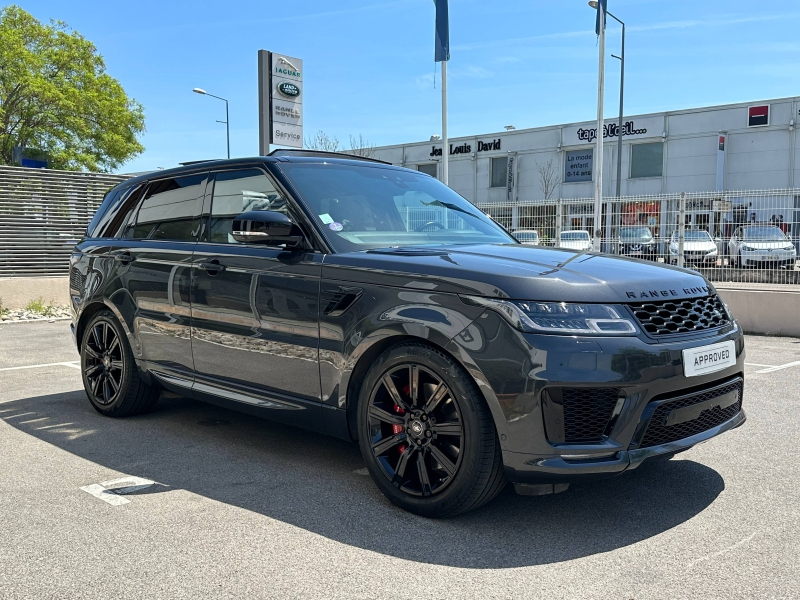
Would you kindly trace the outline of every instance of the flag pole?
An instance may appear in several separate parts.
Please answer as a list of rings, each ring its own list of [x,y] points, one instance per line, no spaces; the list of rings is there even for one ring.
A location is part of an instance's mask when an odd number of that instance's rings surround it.
[[[442,182],[448,186],[449,170],[449,148],[447,128],[447,61],[441,61],[442,85],[442,172]]]
[[[604,107],[604,68],[605,46],[605,3],[601,1],[598,5],[598,13],[599,59],[597,115],[597,143],[595,153],[593,169],[595,173],[595,180],[593,238],[593,250],[598,253],[601,249],[602,223],[603,164],[604,121],[603,117]]]

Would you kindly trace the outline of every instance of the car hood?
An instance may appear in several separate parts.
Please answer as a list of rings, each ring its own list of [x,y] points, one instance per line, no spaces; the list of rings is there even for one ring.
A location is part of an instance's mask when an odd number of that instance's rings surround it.
[[[651,245],[655,243],[654,238],[642,239],[635,239],[619,238],[619,243],[623,245]]]
[[[630,302],[645,299],[664,299],[702,296],[715,292],[710,283],[699,273],[661,264],[599,254],[577,252],[565,249],[517,245],[462,245],[433,248],[403,248],[365,251],[328,255],[323,262],[323,278],[348,284],[382,285],[438,293],[451,293],[524,300],[583,302]]]
[[[741,242],[741,246],[744,246],[761,250],[778,249],[787,247],[792,243],[789,241],[746,241]]]

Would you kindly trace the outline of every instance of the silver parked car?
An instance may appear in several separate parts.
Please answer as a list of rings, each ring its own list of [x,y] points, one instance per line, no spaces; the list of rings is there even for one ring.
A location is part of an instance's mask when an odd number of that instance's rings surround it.
[[[536,246],[540,245],[540,237],[537,230],[520,230],[513,233],[514,237],[521,243],[524,245],[531,245]]]
[[[763,224],[756,224],[738,227],[729,242],[728,249],[732,264],[742,267],[764,264],[770,266],[785,266],[794,267],[797,259],[797,253],[794,245],[777,226]]]
[[[684,264],[715,264],[717,260],[719,252],[715,243],[708,232],[704,230],[686,230],[684,233]],[[669,262],[672,264],[678,264],[679,251],[679,234],[676,230],[671,236],[668,244]]]
[[[588,232],[583,230],[573,230],[571,231],[564,231],[559,234],[558,247],[568,249],[583,251],[587,251],[592,250],[592,241]]]

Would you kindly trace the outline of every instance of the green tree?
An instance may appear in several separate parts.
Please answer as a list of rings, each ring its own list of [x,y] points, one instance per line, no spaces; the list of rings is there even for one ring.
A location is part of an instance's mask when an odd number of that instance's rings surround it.
[[[0,164],[11,164],[14,146],[43,150],[49,155],[52,167],[73,170],[113,170],[144,150],[136,137],[144,131],[144,115],[142,106],[126,94],[119,82],[106,73],[103,58],[92,43],[60,21],[43,24],[18,6],[12,5],[0,9]]]

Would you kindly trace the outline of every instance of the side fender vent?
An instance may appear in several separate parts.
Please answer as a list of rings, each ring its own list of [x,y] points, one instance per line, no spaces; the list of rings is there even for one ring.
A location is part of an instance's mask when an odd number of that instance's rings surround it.
[[[338,289],[326,290],[322,292],[322,300],[321,305],[326,307],[323,310],[323,315],[336,317],[340,316],[356,302],[360,298],[363,293],[363,288],[339,286]]]

